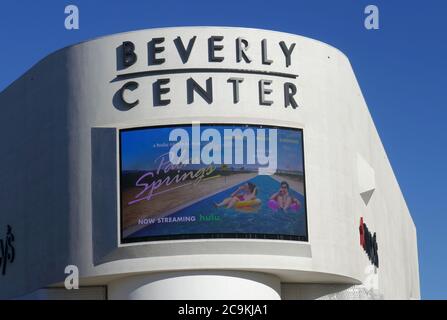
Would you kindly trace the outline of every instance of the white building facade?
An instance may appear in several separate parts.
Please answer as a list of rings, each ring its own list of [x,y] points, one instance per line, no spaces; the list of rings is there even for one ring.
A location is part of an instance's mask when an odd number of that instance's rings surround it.
[[[144,30],[113,35],[64,48],[48,56],[0,93],[2,111],[0,173],[0,239],[2,243],[0,278],[0,298],[197,299],[420,299],[416,229],[347,57],[337,49],[315,40],[286,33],[243,28],[209,27],[183,27]],[[190,236],[139,237],[125,242],[123,211],[121,133],[140,128],[185,126],[199,123],[213,126],[237,125],[294,129],[302,133],[305,201],[305,235],[294,237],[230,234]],[[79,270],[79,290],[65,290],[66,268],[71,264]]]

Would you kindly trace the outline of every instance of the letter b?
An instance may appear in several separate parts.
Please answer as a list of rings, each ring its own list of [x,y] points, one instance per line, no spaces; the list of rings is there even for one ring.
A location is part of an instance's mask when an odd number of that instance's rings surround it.
[[[135,52],[135,46],[132,42],[128,41],[124,41],[122,45],[123,51],[123,65],[126,67],[132,66],[137,60],[137,56]]]

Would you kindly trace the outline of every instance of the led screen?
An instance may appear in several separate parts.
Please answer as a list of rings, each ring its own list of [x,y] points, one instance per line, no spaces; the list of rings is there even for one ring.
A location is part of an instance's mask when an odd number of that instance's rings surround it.
[[[307,241],[307,225],[302,131],[298,129],[256,125],[196,124],[126,129],[120,131],[120,186],[121,242],[125,243],[169,239],[222,238],[253,238]]]

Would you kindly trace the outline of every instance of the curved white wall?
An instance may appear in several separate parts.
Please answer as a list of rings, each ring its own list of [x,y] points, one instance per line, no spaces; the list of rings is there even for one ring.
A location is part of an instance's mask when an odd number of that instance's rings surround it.
[[[164,273],[153,275],[146,275],[123,278],[110,283],[108,289],[108,295],[109,299],[151,300],[191,300],[199,299],[212,300],[216,299],[221,300],[247,300],[251,299],[262,300],[276,300],[280,299],[280,281],[277,277],[265,274],[249,272],[204,272]]]
[[[418,298],[419,294],[416,230],[348,60],[340,51],[323,43],[296,35],[256,29],[209,27],[188,27],[144,30],[108,36],[69,47],[49,55],[0,94],[1,115],[0,140],[5,155],[0,158],[0,181],[9,187],[0,190],[0,228],[10,224],[15,232],[16,259],[5,276],[0,276],[0,297],[15,297],[51,284],[64,282],[64,267],[70,263],[79,266],[82,284],[115,284],[141,272],[188,272],[192,270],[241,270],[269,274],[285,282],[364,284],[370,280],[369,261],[359,244],[359,221],[362,216],[370,229],[377,232],[380,261],[375,287],[384,298]],[[304,138],[309,242],[262,240],[199,240],[154,242],[120,247],[118,242],[117,129],[166,124],[187,124],[193,121],[231,123],[237,122],[297,127],[303,129]],[[286,79],[296,85],[298,108],[284,107],[283,78],[272,75],[245,74],[240,90],[240,102],[234,105],[231,85],[226,82],[232,73],[169,74],[171,104],[160,107],[153,107],[152,85],[158,76],[147,75],[131,79],[139,84],[138,90],[126,92],[127,100],[139,99],[139,105],[128,110],[119,103],[117,92],[127,80],[116,76],[126,72],[186,68],[211,68],[246,68],[268,72],[285,72],[298,75],[297,79]],[[192,77],[203,86],[211,75],[214,86],[214,101],[210,105],[198,96],[188,105],[186,94],[186,79]],[[147,66],[147,44],[153,37],[164,37],[166,63],[159,66]],[[120,71],[117,54],[123,41],[133,41],[139,58],[137,64]],[[223,36],[224,49],[218,53],[226,58],[218,64],[207,61],[208,38],[215,35]],[[187,64],[183,64],[173,42],[179,35],[186,41],[196,35],[196,43]],[[250,42],[251,64],[235,61],[235,39],[241,36]],[[259,105],[258,80],[264,78],[272,81],[272,106]],[[288,68],[278,41],[297,43]],[[270,65],[262,64],[260,43],[265,38],[269,44],[269,57],[275,62]],[[367,206],[360,194],[371,183],[376,188]],[[140,292],[151,294],[152,284],[144,285],[144,279]]]

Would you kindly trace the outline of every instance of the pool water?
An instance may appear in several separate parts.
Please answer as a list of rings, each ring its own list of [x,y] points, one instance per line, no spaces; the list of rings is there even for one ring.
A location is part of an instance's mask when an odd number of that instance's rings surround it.
[[[288,191],[291,195],[299,200],[301,204],[300,208],[296,211],[289,210],[286,212],[279,210],[275,212],[267,206],[267,202],[273,194],[279,190],[281,184],[276,180],[264,174],[248,180],[208,198],[199,201],[190,206],[168,216],[171,217],[196,217],[195,221],[183,222],[157,223],[149,225],[129,236],[131,238],[193,234],[223,233],[258,234],[285,235],[307,237],[307,233],[305,205],[305,200],[303,195],[291,189]],[[241,185],[248,182],[253,182],[257,187],[258,192],[257,197],[261,200],[261,204],[251,210],[235,209],[228,209],[224,207],[215,208],[214,203],[218,203],[229,196]]]

